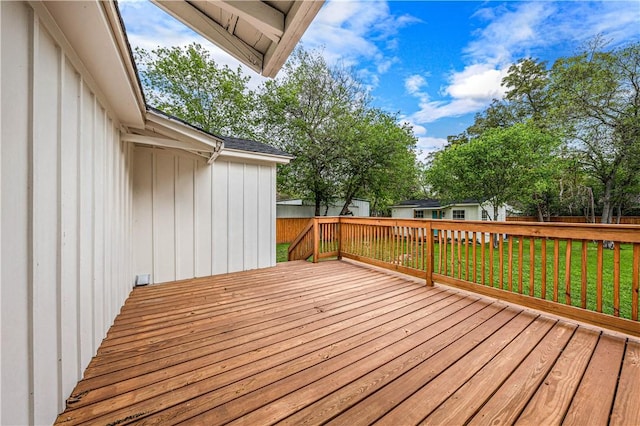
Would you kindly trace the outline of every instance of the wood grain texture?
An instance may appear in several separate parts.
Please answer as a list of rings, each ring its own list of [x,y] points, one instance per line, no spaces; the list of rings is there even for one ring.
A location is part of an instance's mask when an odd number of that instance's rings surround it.
[[[434,425],[455,424],[462,424],[468,419],[481,407],[509,376],[514,369],[534,350],[540,350],[546,346],[545,342],[540,340],[554,340],[557,333],[565,331],[558,327],[550,331],[557,322],[547,318],[538,318],[530,325],[515,339],[462,386],[455,391],[448,399],[423,420],[422,424]]]
[[[624,339],[605,335],[600,338],[591,360],[562,424],[579,426],[587,424],[607,424],[612,407],[614,394],[619,375],[621,362],[624,351],[625,343]],[[593,395],[600,395],[594,399]]]
[[[560,420],[568,408],[592,354],[598,339],[598,333],[592,330],[578,329],[556,362],[553,368],[546,376],[536,392],[528,403],[525,409],[518,419],[517,424],[525,425],[554,424],[560,424]]]
[[[469,424],[490,424],[494,425],[503,424],[511,424],[515,422],[554,364],[576,329],[574,325],[563,323],[558,324],[559,333],[554,334],[554,340],[544,341],[545,345],[538,350],[533,352],[515,369],[511,375],[476,414],[471,420]]]
[[[636,425],[640,423],[640,342],[636,341],[628,341],[626,349],[613,409],[611,415],[611,424],[616,425]]]
[[[560,423],[564,418],[580,420],[583,406],[605,400],[594,416],[611,411],[621,425],[637,418],[638,340],[616,337],[499,302],[439,285],[427,287],[423,281],[348,261],[305,262],[300,260],[268,268],[134,289],[98,354],[67,402],[67,409],[58,417],[57,424],[267,424],[417,424],[510,423],[517,422]],[[594,392],[602,373],[621,371],[619,386],[616,373]],[[556,404],[544,403],[552,396]]]

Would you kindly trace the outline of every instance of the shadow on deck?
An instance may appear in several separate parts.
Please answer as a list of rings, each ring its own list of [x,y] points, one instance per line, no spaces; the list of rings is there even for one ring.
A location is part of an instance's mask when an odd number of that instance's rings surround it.
[[[135,288],[68,402],[68,408],[56,419],[58,424],[170,424],[186,421],[199,424],[315,424],[329,422],[337,424],[490,424],[506,423],[553,424],[640,424],[640,340],[568,321],[443,286],[425,287],[423,281],[345,261],[330,261],[321,263],[289,262],[272,268],[139,288]]]

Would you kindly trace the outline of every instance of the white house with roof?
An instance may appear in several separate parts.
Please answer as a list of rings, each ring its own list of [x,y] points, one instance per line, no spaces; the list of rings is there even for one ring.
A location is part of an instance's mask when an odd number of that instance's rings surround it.
[[[289,161],[287,154],[254,142],[212,135],[146,106],[124,29],[115,1],[50,2],[36,1],[0,2],[0,190],[0,337],[0,424],[51,424],[65,405],[65,400],[84,371],[133,286],[136,275],[148,274],[156,282],[269,266],[275,263],[275,165]],[[198,2],[156,0],[155,3],[263,75],[274,77],[323,3],[286,1]]]
[[[401,218],[447,219],[452,220],[481,220],[486,221],[492,219],[493,211],[493,205],[488,202],[482,203],[472,200],[464,200],[460,202],[442,203],[438,200],[434,199],[423,199],[419,200],[409,200],[403,201],[396,205],[392,206],[392,217]],[[506,221],[507,207],[504,205],[498,207],[498,221]]]

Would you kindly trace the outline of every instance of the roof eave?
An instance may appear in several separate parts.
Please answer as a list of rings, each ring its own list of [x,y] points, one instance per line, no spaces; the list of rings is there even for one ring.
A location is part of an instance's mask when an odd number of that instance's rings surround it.
[[[262,74],[266,77],[275,77],[301,38],[304,33],[319,11],[324,3],[324,0],[317,0],[313,1],[296,1],[293,5],[291,11],[287,14],[285,22],[285,31],[279,43],[273,42],[264,57]]]
[[[87,84],[108,110],[114,114],[112,118],[122,125],[139,128],[144,125],[144,101],[122,25],[114,2],[93,1],[79,2],[56,2],[34,1],[30,3],[48,28],[56,35],[74,67],[78,69]]]
[[[262,162],[266,162],[280,164],[288,164],[293,158],[293,157],[246,151],[227,148],[225,147],[221,152],[218,159],[225,160],[246,160]]]
[[[164,0],[150,0],[157,6],[199,34],[225,51],[250,68],[266,77],[275,77],[324,3],[324,0],[295,1],[289,11],[284,18],[283,30],[280,37],[279,29],[273,29],[272,14],[259,12],[260,8],[272,8],[266,4],[257,0],[243,4],[239,2],[223,1],[218,3],[219,7],[227,9],[239,9],[245,12],[242,16],[257,32],[270,39],[271,43],[265,52],[258,50],[226,29],[195,6],[186,1]],[[249,15],[246,11],[250,9],[258,10],[253,14]],[[281,14],[278,10],[273,9],[274,14]],[[250,8],[250,3],[256,3],[254,8]]]
[[[224,143],[223,139],[214,135],[187,125],[180,121],[157,113],[153,111],[148,110],[145,115],[147,122],[147,128],[158,127],[161,132],[170,132],[178,139],[186,138],[192,141],[197,142],[214,149]]]

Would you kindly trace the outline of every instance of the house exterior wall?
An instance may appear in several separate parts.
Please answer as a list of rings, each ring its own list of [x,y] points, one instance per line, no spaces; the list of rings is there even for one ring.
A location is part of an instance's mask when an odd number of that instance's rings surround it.
[[[226,161],[219,158],[211,165],[194,156],[164,149],[136,146],[134,158],[134,269],[136,274],[150,273],[154,283],[267,267],[275,265],[275,197],[276,165],[267,163],[246,163]]]
[[[397,208],[392,208],[392,217],[394,218],[413,219],[414,217],[414,208],[412,207],[406,207],[408,208],[400,207],[395,207]]]
[[[276,207],[276,213],[278,218],[309,218],[314,217],[315,207],[306,205],[278,204]]]
[[[453,220],[453,210],[460,211],[464,211],[465,213],[464,220],[481,220],[481,216],[479,216],[480,208],[478,205],[464,205],[458,206],[447,207],[443,209],[444,219]]]
[[[283,205],[279,204],[276,206],[277,212],[277,217],[284,218],[309,218],[314,217],[315,207],[307,205]],[[326,216],[338,216],[342,209],[342,207],[330,206],[327,212]],[[354,216],[358,217],[362,215],[358,206],[352,206],[350,209]],[[321,212],[324,216],[325,207],[321,207]]]
[[[480,205],[475,204],[447,206],[442,209],[443,215],[443,219],[453,220],[453,210],[461,210],[465,211],[465,220],[473,220],[482,221],[482,209]],[[432,213],[433,209],[409,207],[394,207],[392,210],[392,217],[397,218],[414,218],[414,210],[424,210],[425,219],[432,219]],[[498,221],[506,221],[506,206],[501,206],[498,210]],[[493,208],[491,204],[486,204],[485,208],[492,217],[493,214]]]
[[[507,215],[507,207],[505,206],[500,206],[498,209],[498,216],[497,220],[500,221],[506,221]],[[493,213],[493,208],[490,204],[484,208],[489,212],[489,213],[492,217]]]
[[[299,199],[291,200],[278,201],[276,206],[277,218],[310,218],[315,216],[315,206],[308,203],[304,203]],[[365,200],[355,199],[350,204],[349,209],[354,217],[367,217],[370,215],[369,210],[369,201]],[[327,209],[323,204],[320,212],[322,216],[339,216],[342,210],[344,200],[342,201],[337,201]]]
[[[370,217],[370,202],[366,200],[354,199],[352,201],[350,209],[354,212],[354,216],[366,217]]]
[[[1,147],[0,152],[0,211],[1,337],[0,424],[51,424],[94,354],[131,289],[133,282],[130,244],[132,209],[131,177],[132,149],[120,140],[119,125],[97,95],[90,76],[83,75],[76,54],[70,51],[58,28],[24,2],[0,2]]]

